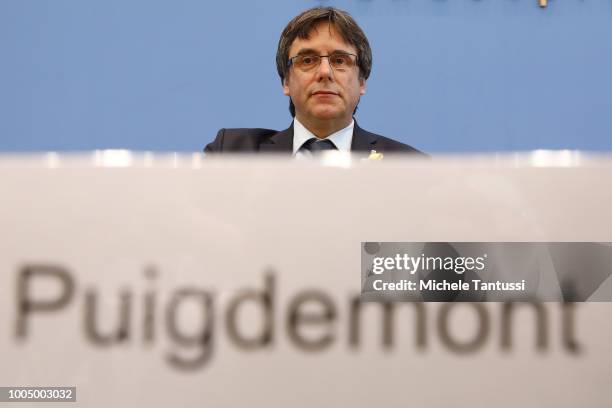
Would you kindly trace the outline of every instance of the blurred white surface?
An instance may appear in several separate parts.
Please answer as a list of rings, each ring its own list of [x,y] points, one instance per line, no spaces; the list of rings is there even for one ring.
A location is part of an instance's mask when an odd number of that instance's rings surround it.
[[[573,333],[579,349],[572,349],[563,333],[563,310],[560,304],[546,304],[548,347],[539,351],[535,345],[535,317],[528,307],[514,315],[512,348],[501,348],[501,304],[482,304],[489,323],[484,343],[472,353],[458,355],[444,343],[439,328],[442,304],[425,304],[427,347],[419,348],[414,340],[417,331],[412,305],[399,305],[395,318],[395,345],[387,351],[381,345],[380,315],[375,306],[364,312],[359,348],[349,345],[350,298],[360,293],[360,241],[432,242],[437,241],[612,241],[612,160],[567,152],[555,157],[539,153],[493,157],[449,157],[415,162],[389,158],[379,161],[342,161],[342,166],[271,159],[203,158],[194,156],[140,154],[121,151],[64,157],[56,154],[0,158],[1,193],[0,214],[0,385],[76,385],[78,402],[72,406],[222,407],[249,406],[346,406],[493,407],[606,407],[612,404],[609,382],[612,359],[611,307],[608,303],[576,305]],[[247,351],[233,340],[226,324],[232,300],[246,288],[262,292],[267,273],[274,275],[273,336],[269,344]],[[18,278],[25,265],[52,265],[63,268],[75,285],[68,303],[54,311],[35,311],[27,317],[27,336],[18,337]],[[311,340],[329,335],[333,341],[319,351],[304,351],[289,334],[291,301],[310,288],[330,299],[336,312],[330,321],[303,328],[300,335]],[[183,344],[170,334],[168,316],[171,300],[182,289],[205,291],[213,296],[209,315],[198,301],[186,302],[175,315],[178,331],[191,338],[210,324],[210,343]],[[93,292],[97,307],[94,322],[97,332],[111,335],[119,325],[120,293],[128,293],[127,338],[100,346],[87,335],[87,300]],[[457,342],[469,342],[484,324],[471,305],[458,305],[449,317],[448,328]],[[243,338],[256,338],[265,320],[255,300],[241,307],[238,318]],[[57,298],[61,286],[51,281],[30,293],[40,301]],[[172,365],[172,356],[194,360],[206,347],[211,357],[189,370]],[[145,297],[155,293],[153,338],[146,337]],[[153,279],[144,271],[156,269]]]

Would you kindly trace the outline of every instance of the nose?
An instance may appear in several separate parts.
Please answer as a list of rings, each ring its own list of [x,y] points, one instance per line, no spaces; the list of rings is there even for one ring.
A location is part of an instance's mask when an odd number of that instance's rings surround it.
[[[320,58],[321,60],[317,70],[317,81],[321,81],[325,80],[332,81],[334,80],[333,73],[333,69],[330,64],[329,57],[325,56]]]

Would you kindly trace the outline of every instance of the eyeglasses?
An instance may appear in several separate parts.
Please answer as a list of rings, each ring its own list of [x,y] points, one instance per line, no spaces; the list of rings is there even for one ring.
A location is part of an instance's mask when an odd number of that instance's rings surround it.
[[[321,63],[321,58],[328,58],[329,63],[335,71],[347,71],[356,65],[357,56],[355,54],[345,53],[333,53],[330,55],[321,55],[307,54],[295,56],[289,59],[288,66],[294,66],[302,71],[307,72],[317,68]]]

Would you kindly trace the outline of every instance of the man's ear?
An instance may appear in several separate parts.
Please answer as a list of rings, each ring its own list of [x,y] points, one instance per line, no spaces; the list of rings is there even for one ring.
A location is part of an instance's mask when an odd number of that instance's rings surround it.
[[[284,80],[283,78],[283,91],[284,95],[289,96],[288,76],[285,76]]]
[[[366,91],[366,79],[362,78],[358,81],[360,81],[360,95],[364,95]]]

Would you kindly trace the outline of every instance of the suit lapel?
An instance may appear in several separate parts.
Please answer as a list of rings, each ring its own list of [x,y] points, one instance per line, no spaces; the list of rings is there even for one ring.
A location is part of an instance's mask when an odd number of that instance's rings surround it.
[[[293,123],[290,127],[282,131],[278,132],[265,141],[259,145],[259,152],[264,153],[278,153],[291,154],[293,150]]]
[[[278,132],[265,141],[260,144],[259,149],[260,153],[278,153],[291,154],[293,150],[293,123],[289,128]],[[376,149],[377,138],[371,133],[364,130],[357,125],[357,122],[355,122],[353,133],[353,137],[351,145],[351,152],[360,155],[367,154]]]
[[[371,151],[376,149],[377,138],[373,134],[366,131],[359,127],[356,121],[355,122],[353,133],[353,137],[351,145],[351,151],[358,155],[369,154]]]

